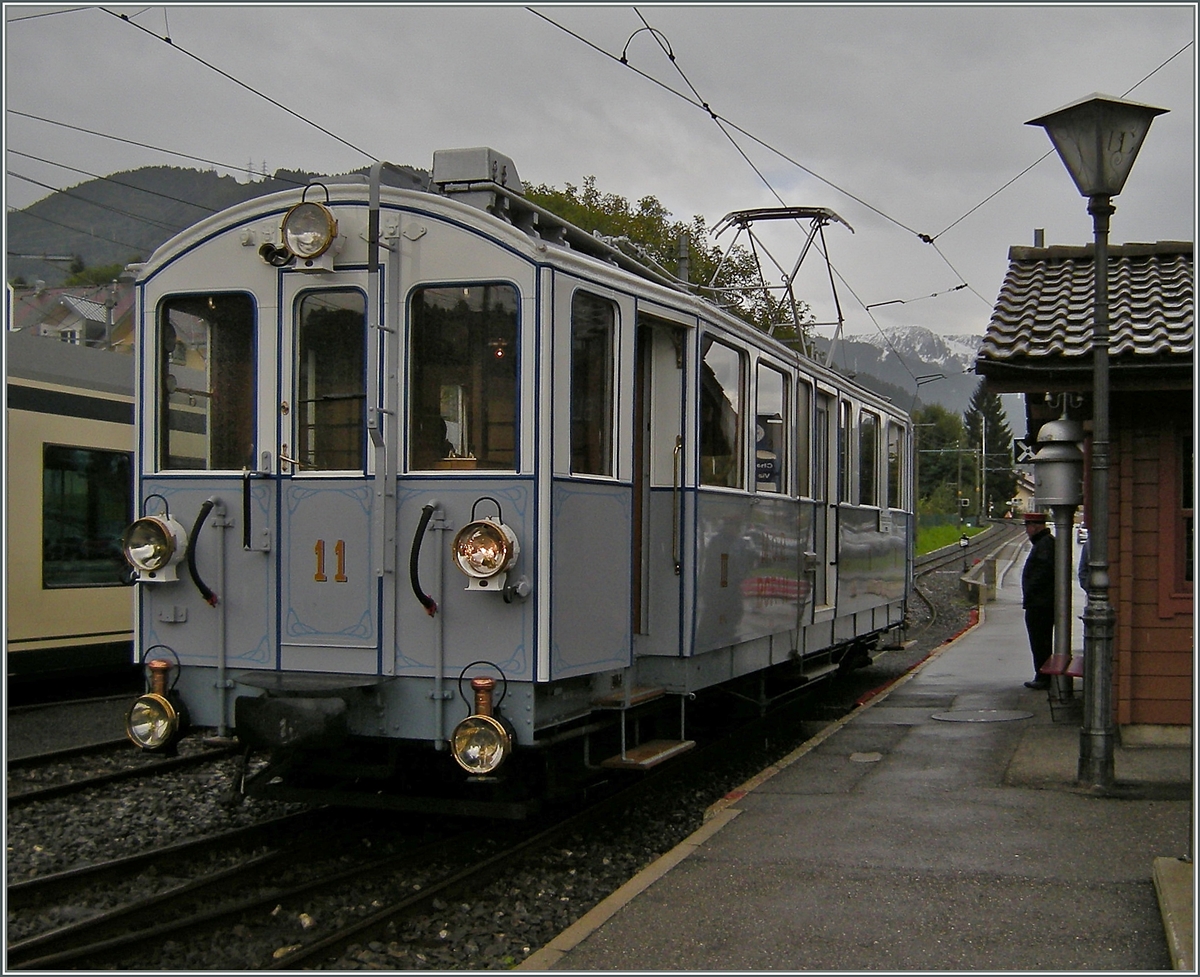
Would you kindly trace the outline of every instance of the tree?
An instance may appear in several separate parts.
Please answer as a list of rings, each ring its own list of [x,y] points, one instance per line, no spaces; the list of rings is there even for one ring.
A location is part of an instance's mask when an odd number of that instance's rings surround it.
[[[563,190],[543,184],[526,188],[525,195],[529,200],[586,231],[614,238],[626,238],[656,263],[676,275],[680,273],[679,242],[686,233],[688,240],[688,281],[722,290],[708,293],[740,317],[766,332],[774,327],[774,336],[783,340],[796,339],[791,312],[781,300],[764,291],[753,254],[737,245],[723,259],[720,247],[709,243],[709,230],[703,216],[695,215],[690,222],[672,220],[672,215],[654,195],[642,197],[634,205],[618,194],[602,193],[596,186],[594,176],[587,176],[581,188],[567,182]],[[807,339],[813,317],[808,304],[798,301],[801,330]]]
[[[937,404],[931,404],[916,411],[913,415],[916,446],[918,453],[918,480],[917,493],[921,509],[932,514],[955,514],[959,507],[958,499],[961,495],[974,493],[974,456],[965,441],[963,423],[958,415]]]
[[[74,262],[71,267],[71,274],[64,280],[64,285],[71,287],[107,285],[116,280],[124,270],[126,264],[116,264],[91,267],[85,267],[80,260],[77,268]],[[139,258],[132,258],[130,262],[137,262]]]
[[[981,470],[984,496],[981,500],[981,515],[1000,515],[1007,509],[1009,501],[1016,495],[1017,474],[1012,465],[1012,434],[1007,423],[999,394],[987,390],[985,381],[981,380],[963,417],[964,435],[968,444],[983,451]]]

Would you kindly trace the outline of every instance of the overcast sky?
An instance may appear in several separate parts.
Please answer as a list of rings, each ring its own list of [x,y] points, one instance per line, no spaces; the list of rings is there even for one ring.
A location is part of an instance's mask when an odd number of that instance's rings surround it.
[[[13,173],[62,189],[89,179],[67,167],[102,175],[146,165],[201,166],[185,159],[18,116],[19,112],[238,167],[344,172],[378,159],[429,168],[435,148],[488,145],[512,157],[525,183],[578,184],[592,174],[601,190],[628,197],[656,196],[678,219],[702,213],[711,226],[732,210],[785,204],[832,207],[854,230],[831,224],[825,234],[849,334],[872,333],[879,327],[925,325],[942,333],[983,334],[1013,245],[1032,244],[1034,228],[1045,228],[1047,244],[1084,244],[1092,239],[1087,206],[1054,153],[971,214],[972,210],[1051,150],[1045,132],[1024,123],[1096,91],[1170,109],[1155,121],[1113,217],[1111,241],[1195,240],[1196,5],[1140,3],[1060,6],[672,5],[621,6],[283,5],[78,8],[5,4],[6,206],[20,209],[48,193]],[[805,261],[797,284],[822,322],[835,319],[824,259],[813,251]],[[789,271],[804,240],[800,231],[763,227],[772,251]],[[727,127],[667,88],[696,100],[692,86]]]

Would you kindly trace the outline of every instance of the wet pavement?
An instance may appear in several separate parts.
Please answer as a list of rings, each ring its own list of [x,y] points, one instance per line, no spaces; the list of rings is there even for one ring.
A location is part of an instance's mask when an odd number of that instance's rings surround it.
[[[531,970],[1117,970],[1192,969],[1191,752],[1188,747],[1116,747],[1117,789],[1106,797],[1078,786],[1079,710],[1050,708],[1047,693],[1024,688],[1031,666],[1020,604],[1018,573],[1008,573],[978,626],[944,647],[916,671],[712,808],[706,825],[520,966]]]

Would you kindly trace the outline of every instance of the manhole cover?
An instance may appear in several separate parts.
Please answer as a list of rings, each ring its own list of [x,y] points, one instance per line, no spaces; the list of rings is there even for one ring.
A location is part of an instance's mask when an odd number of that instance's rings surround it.
[[[862,763],[872,763],[882,761],[882,754],[878,752],[856,752],[849,755],[849,760],[853,762]]]
[[[985,709],[983,710],[961,710],[937,713],[932,715],[933,720],[952,722],[1002,722],[1032,718],[1033,713],[1025,711],[993,709]]]

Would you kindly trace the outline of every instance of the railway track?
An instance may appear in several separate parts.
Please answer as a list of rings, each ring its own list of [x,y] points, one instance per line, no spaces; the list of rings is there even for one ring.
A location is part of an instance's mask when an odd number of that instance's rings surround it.
[[[922,581],[933,574],[943,572],[961,573],[972,565],[972,561],[993,552],[997,547],[1024,537],[1020,525],[993,524],[988,531],[969,538],[967,547],[955,545],[936,550],[914,560],[914,579],[913,592],[926,606],[930,616],[917,631],[908,633],[910,638],[919,636],[934,627],[938,620],[938,607],[922,587]]]
[[[234,969],[291,969],[328,964],[354,943],[369,943],[418,917],[482,890],[498,876],[515,870],[573,834],[591,834],[602,819],[621,819],[621,812],[664,784],[714,760],[712,752],[732,749],[728,741],[695,750],[675,766],[653,773],[570,816],[532,824],[489,824],[482,833],[477,822],[447,838],[444,823],[436,840],[404,830],[406,822],[374,812],[371,831],[345,811],[346,824],[302,828],[304,815],[74,870],[10,886],[9,931],[23,934],[7,948],[9,970],[117,967],[124,969],[174,969],[161,957],[165,947],[186,967],[188,959],[209,960],[212,946],[235,938],[246,955]],[[83,911],[88,916],[32,932],[29,915],[60,921]],[[101,885],[111,886],[111,895],[96,897]],[[741,734],[761,739],[760,729]],[[330,838],[345,842],[333,849]]]
[[[481,929],[516,929],[512,906],[533,895],[530,878],[555,901],[574,898],[570,883],[540,882],[550,863],[560,862],[561,877],[573,876],[582,838],[593,839],[605,815],[595,806],[569,820],[541,827],[487,825],[491,843],[480,850],[461,836],[421,845],[404,821],[392,822],[382,832],[327,830],[316,848],[280,841],[298,833],[306,814],[235,832],[217,846],[198,840],[120,859],[101,866],[86,866],[9,886],[9,936],[19,936],[7,949],[10,970],[65,969],[101,966],[128,969],[288,969],[356,966],[356,959],[391,957],[395,967],[431,966],[456,946],[467,920],[481,916]],[[661,773],[661,777],[697,781],[711,757],[700,747]],[[917,577],[962,560],[961,550],[917,560]],[[611,810],[636,804],[640,792],[656,789],[657,773],[607,804]],[[100,892],[102,888],[113,892],[106,906],[81,906],[80,891]],[[1003,538],[990,532],[968,552],[970,558],[994,548]],[[337,852],[330,851],[329,837],[352,837],[352,843]],[[401,849],[386,847],[401,836],[413,843]],[[233,947],[248,956],[236,963],[227,955]],[[650,803],[642,807],[670,809],[675,803]],[[30,913],[45,917],[36,926],[27,922]],[[770,738],[752,731],[747,742]],[[660,831],[649,837],[670,846]],[[544,940],[526,935],[526,941],[537,946]],[[457,955],[455,967],[473,958]],[[577,916],[558,920],[559,929]],[[490,921],[509,913],[508,922]]]
[[[125,744],[119,741],[107,747],[115,753],[123,754],[129,762],[118,769],[78,776],[68,774],[66,779],[42,786],[19,788],[22,778],[9,777],[9,791],[6,800],[8,810],[35,802],[63,797],[126,780],[156,776],[168,772],[212,762],[228,757],[236,750],[232,747],[205,749],[184,756],[156,759],[125,749]],[[50,766],[55,762],[104,753],[107,749],[102,745],[78,750],[58,751],[36,757],[23,758],[19,765],[10,764],[10,771],[17,770],[33,771]],[[34,780],[23,780],[28,784]]]
[[[335,885],[361,885],[370,875],[419,859],[411,839],[400,839],[398,852],[364,842],[359,815],[323,810],[307,812],[9,886],[9,930],[28,929],[40,921],[84,917],[29,933],[6,946],[8,967],[15,970],[72,968],[93,964],[121,965],[128,957],[169,940],[185,942],[229,919],[259,914],[271,917],[274,906]],[[442,838],[426,848],[426,857],[433,857],[458,839]]]

